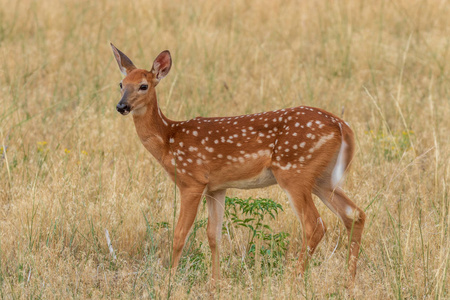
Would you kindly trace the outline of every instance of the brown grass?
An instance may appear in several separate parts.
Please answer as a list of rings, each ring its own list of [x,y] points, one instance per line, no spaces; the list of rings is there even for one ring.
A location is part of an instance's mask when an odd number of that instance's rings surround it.
[[[199,298],[210,297],[212,292],[208,276],[210,259],[205,230],[198,230],[195,243],[204,255],[205,267],[193,274],[181,269],[176,278],[169,278],[170,241],[176,195],[174,185],[140,144],[131,119],[114,111],[119,98],[118,83],[121,78],[108,43],[112,41],[140,67],[149,69],[156,54],[170,48],[174,62],[171,72],[157,88],[161,108],[168,117],[177,120],[203,116],[235,115],[301,105],[317,106],[345,117],[357,135],[357,154],[345,186],[348,193],[368,214],[354,296],[361,299],[449,298],[450,215],[449,208],[450,111],[449,50],[450,6],[448,1],[159,1],[0,1],[0,148],[0,293],[4,298]],[[321,202],[316,204],[329,229],[315,255],[310,275],[303,280],[295,280],[295,258],[301,241],[300,226],[289,206],[285,194],[277,187],[249,191],[230,190],[228,195],[246,197],[270,197],[287,208],[270,225],[274,230],[289,232],[291,242],[281,273],[269,274],[258,268],[241,268],[239,247],[244,238],[223,241],[224,255],[232,258],[222,264],[223,281],[215,293],[217,298],[351,298],[344,286],[347,240],[343,225]],[[109,231],[118,260],[111,259],[104,232]],[[169,222],[170,229],[154,227],[157,222]],[[207,218],[202,205],[198,219]]]

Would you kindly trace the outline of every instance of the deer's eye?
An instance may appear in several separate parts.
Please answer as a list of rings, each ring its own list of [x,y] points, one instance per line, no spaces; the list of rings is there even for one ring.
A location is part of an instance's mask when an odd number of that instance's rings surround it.
[[[140,84],[139,90],[147,90],[148,89],[148,85],[146,84],[142,84],[141,86]]]
[[[119,86],[121,90],[122,88],[122,83],[120,81]]]

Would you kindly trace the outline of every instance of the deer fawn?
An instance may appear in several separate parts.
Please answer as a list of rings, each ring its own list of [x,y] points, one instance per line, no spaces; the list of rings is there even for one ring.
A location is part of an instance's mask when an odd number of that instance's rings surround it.
[[[116,108],[123,116],[131,112],[138,136],[146,149],[156,158],[178,187],[181,195],[181,210],[174,234],[172,270],[176,270],[186,238],[195,220],[202,196],[206,197],[208,212],[207,235],[212,254],[212,279],[220,279],[219,252],[224,211],[226,188],[250,189],[279,184],[286,193],[292,207],[303,227],[303,242],[299,257],[301,275],[305,269],[308,259],[326,232],[326,227],[313,202],[312,193],[316,194],[343,222],[349,235],[349,262],[350,280],[354,279],[365,218],[365,213],[347,197],[339,185],[352,159],[355,146],[353,132],[345,122],[332,114],[317,108],[303,106],[234,117],[198,118],[180,122],[171,120],[165,117],[158,106],[155,88],[161,79],[169,73],[172,63],[170,51],[163,51],[156,57],[151,70],[137,69],[128,57],[111,44],[119,68],[125,77],[120,84],[122,97]]]

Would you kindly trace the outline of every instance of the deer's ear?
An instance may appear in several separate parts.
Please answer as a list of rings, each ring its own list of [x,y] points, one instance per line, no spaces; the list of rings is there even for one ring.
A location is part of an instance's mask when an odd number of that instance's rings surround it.
[[[165,50],[158,55],[154,61],[153,64],[151,71],[155,75],[156,83],[157,83],[168,74],[171,68],[172,62],[171,56],[169,51]]]
[[[126,76],[129,73],[136,68],[130,59],[123,53],[119,50],[111,43],[111,47],[113,51],[115,58],[118,64],[120,70],[122,74]]]

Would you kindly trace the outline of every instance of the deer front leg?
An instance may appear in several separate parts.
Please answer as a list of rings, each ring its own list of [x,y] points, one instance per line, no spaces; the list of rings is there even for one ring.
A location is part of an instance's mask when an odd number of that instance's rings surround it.
[[[208,209],[208,220],[207,233],[209,244],[211,249],[212,257],[212,276],[213,280],[220,280],[220,245],[224,212],[225,204],[225,194],[226,190],[218,190],[220,191],[207,192],[206,198]]]
[[[203,195],[204,187],[199,187],[195,188],[180,188],[181,200],[180,215],[177,224],[175,228],[173,244],[172,274],[175,274],[184,245],[188,234],[193,224],[197,214],[200,201]]]

